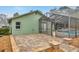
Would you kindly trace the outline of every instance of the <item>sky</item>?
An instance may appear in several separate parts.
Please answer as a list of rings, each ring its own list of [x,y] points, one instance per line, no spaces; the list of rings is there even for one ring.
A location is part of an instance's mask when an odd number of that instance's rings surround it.
[[[9,17],[12,17],[14,13],[18,12],[19,14],[23,14],[27,13],[32,10],[39,10],[43,12],[44,13],[49,11],[50,9],[59,8],[59,6],[0,6],[0,14],[5,14]]]

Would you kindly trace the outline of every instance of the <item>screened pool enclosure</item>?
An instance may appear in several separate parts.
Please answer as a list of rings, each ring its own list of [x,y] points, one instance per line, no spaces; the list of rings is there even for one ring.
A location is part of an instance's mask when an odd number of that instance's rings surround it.
[[[79,35],[79,18],[74,16],[68,15],[59,14],[53,13],[54,14],[48,17],[44,16],[41,18],[40,17],[39,24],[39,29],[40,33],[43,33],[48,34],[52,36],[63,37],[78,37]]]

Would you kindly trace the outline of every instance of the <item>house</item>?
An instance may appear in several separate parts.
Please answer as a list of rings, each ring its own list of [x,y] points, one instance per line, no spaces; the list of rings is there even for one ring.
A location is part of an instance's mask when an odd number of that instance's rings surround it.
[[[12,34],[13,35],[19,35],[28,34],[39,33],[39,20],[43,15],[40,11],[36,10],[38,11],[32,11],[26,14],[25,14],[11,18],[9,20],[10,27],[10,31]]]

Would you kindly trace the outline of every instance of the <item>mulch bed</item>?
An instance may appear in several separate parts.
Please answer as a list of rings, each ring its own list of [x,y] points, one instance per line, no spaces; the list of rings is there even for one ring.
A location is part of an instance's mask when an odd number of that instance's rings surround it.
[[[10,40],[9,35],[5,35],[7,36],[0,36],[0,52],[11,52],[12,50]]]

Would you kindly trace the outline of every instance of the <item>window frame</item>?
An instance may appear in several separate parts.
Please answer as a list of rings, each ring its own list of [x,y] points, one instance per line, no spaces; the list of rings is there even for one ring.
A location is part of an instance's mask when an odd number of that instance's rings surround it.
[[[21,27],[21,22],[17,22],[15,23],[16,25],[15,27],[18,31]],[[18,23],[20,24],[17,24]]]

